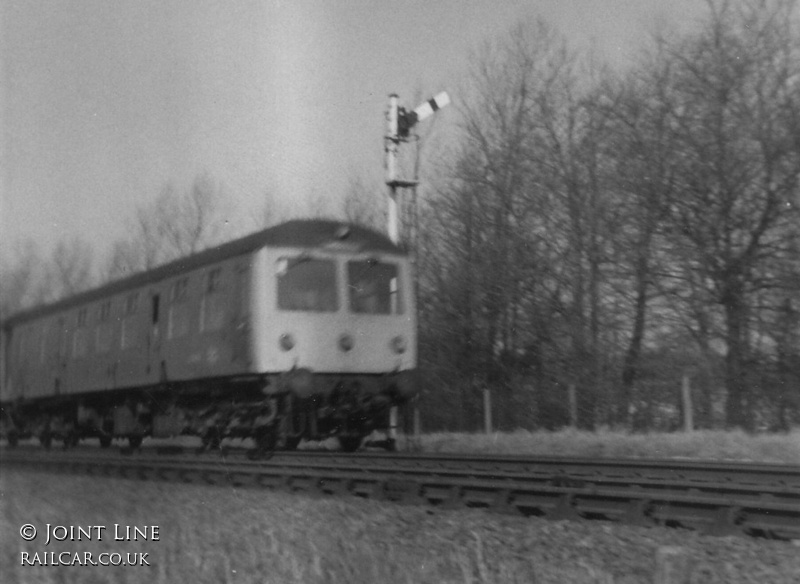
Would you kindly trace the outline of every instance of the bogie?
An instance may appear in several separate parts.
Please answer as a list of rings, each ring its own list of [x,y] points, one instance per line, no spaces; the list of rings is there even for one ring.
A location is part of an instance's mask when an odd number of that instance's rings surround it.
[[[45,449],[49,449],[51,447],[53,438],[51,433],[49,430],[45,430],[40,433],[39,438],[40,443]]]
[[[80,441],[80,434],[76,431],[72,431],[64,435],[63,440],[63,444],[65,449],[74,447],[78,445]]]
[[[343,435],[339,436],[339,440],[342,450],[349,453],[358,450],[361,445],[363,440],[363,436],[359,435]]]

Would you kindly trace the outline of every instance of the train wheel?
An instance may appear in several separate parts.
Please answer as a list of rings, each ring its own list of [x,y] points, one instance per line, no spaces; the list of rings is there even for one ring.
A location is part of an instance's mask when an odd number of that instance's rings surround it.
[[[39,439],[40,443],[45,449],[49,449],[52,444],[52,435],[49,430],[45,430],[40,434]]]
[[[99,437],[100,444],[101,448],[109,448],[112,442],[112,436],[110,435],[104,434]]]
[[[285,448],[288,450],[294,450],[298,447],[303,435],[298,434],[286,436],[285,441]]]
[[[66,434],[63,439],[63,445],[64,449],[66,449],[77,446],[79,442],[80,438],[79,434],[73,431]]]
[[[206,432],[202,435],[201,440],[204,449],[209,450],[219,450],[221,445],[221,436],[218,428],[212,426],[206,430]]]
[[[251,454],[251,458],[256,458],[260,459],[269,458],[273,456],[277,443],[277,430],[274,424],[257,428],[253,431],[253,438],[256,444],[256,448]]]
[[[341,449],[345,452],[354,452],[359,449],[363,440],[363,436],[354,436],[350,435],[348,436],[339,436],[338,439],[340,443]]]

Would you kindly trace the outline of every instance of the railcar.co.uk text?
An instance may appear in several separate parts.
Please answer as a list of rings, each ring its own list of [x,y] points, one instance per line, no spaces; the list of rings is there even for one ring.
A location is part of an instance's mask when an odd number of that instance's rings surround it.
[[[44,532],[45,536],[44,546],[49,546],[51,542],[101,541],[130,542],[160,541],[160,528],[156,525],[135,526],[114,524],[110,528],[104,525],[72,526],[46,524]],[[39,551],[35,552],[21,551],[20,562],[23,566],[150,566],[147,552],[103,552],[98,554],[94,552],[48,551]],[[34,541],[39,533],[35,525],[29,524],[22,525],[19,532],[22,539],[26,541]]]

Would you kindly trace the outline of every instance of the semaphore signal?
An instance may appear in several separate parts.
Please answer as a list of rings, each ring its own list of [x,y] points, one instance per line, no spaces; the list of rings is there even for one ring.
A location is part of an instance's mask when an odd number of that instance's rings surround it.
[[[386,183],[389,188],[388,195],[388,233],[391,240],[394,244],[399,244],[399,216],[397,198],[397,188],[417,187],[418,180],[405,180],[397,177],[397,153],[401,142],[407,142],[413,127],[450,103],[450,98],[446,92],[441,92],[434,97],[424,102],[412,111],[408,111],[398,104],[398,96],[394,94],[389,95],[389,105],[387,113],[387,133],[385,137],[386,167]],[[398,408],[393,406],[390,410],[390,418],[388,438],[394,444],[397,438]],[[418,411],[415,405],[414,419],[419,420]],[[415,426],[418,435],[418,421]]]
[[[399,146],[402,142],[407,142],[413,127],[450,103],[450,98],[446,92],[441,92],[434,97],[424,102],[411,111],[407,110],[398,104],[398,96],[394,94],[389,95],[389,105],[387,113],[387,133],[385,137],[386,169],[386,183],[389,187],[389,201],[388,228],[390,239],[397,244],[399,240],[399,220],[397,208],[397,188],[415,187],[419,181],[399,178],[397,174],[397,157]]]
[[[398,135],[402,140],[408,137],[413,126],[431,116],[437,111],[450,103],[449,95],[445,92],[441,93],[421,104],[412,111],[407,111],[402,107],[398,107]]]

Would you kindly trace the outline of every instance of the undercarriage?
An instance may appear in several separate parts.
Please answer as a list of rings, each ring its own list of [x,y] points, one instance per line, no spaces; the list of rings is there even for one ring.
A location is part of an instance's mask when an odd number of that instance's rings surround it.
[[[295,450],[301,441],[320,441],[336,437],[344,451],[356,451],[362,444],[365,438],[377,431],[387,433],[387,439],[377,443],[388,449],[394,449],[394,438],[389,435],[390,409],[408,400],[394,377],[323,375],[308,376],[306,372],[241,379],[217,379],[200,382],[162,384],[158,386],[37,399],[3,404],[0,419],[0,436],[13,446],[23,439],[37,438],[46,449],[59,441],[67,449],[85,439],[98,439],[101,447],[109,447],[114,440],[126,440],[130,448],[138,448],[145,437],[164,438],[179,436],[198,436],[205,449],[218,449],[225,439],[251,440],[256,454],[269,453],[277,449]]]

